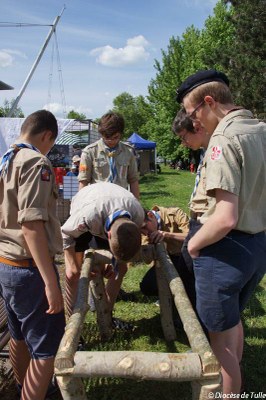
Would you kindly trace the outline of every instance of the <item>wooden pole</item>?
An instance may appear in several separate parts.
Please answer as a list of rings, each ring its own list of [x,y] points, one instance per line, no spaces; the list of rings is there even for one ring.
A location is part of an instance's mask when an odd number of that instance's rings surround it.
[[[155,267],[157,283],[159,295],[160,315],[161,319],[161,323],[164,335],[166,341],[174,341],[177,337],[175,328],[173,322],[173,297],[164,273],[160,263],[158,260],[156,260]]]
[[[165,275],[169,284],[170,289],[174,297],[174,300],[176,307],[181,319],[191,347],[193,352],[198,353],[201,357],[203,369],[203,373],[209,373],[218,372],[220,368],[218,361],[214,355],[207,339],[200,324],[189,300],[182,281],[173,265],[169,256],[162,242],[156,245],[156,254],[158,259],[163,267]]]

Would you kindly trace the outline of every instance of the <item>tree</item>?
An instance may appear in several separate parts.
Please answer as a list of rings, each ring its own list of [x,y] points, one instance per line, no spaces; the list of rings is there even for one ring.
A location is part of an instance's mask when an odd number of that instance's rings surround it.
[[[13,100],[9,101],[5,99],[2,107],[0,107],[0,117],[7,117],[9,113],[15,100],[16,99],[11,99]],[[12,115],[11,118],[23,118],[24,116],[24,114],[21,108],[20,107],[16,107],[14,110]]]
[[[85,114],[81,113],[77,113],[79,112],[72,110],[68,112],[67,118],[70,119],[81,120],[79,121],[85,120],[87,119]]]
[[[138,132],[142,136],[145,138],[147,136],[144,128],[148,118],[150,118],[151,114],[150,106],[143,96],[133,97],[130,93],[124,92],[119,95],[113,100],[114,107],[111,111],[120,113],[125,119],[125,128],[124,137],[127,138],[134,132]]]
[[[229,76],[231,83],[232,92],[234,93],[236,102],[253,111],[258,116],[262,118],[266,118],[265,103],[265,56],[266,52],[265,35],[265,25],[266,15],[265,0],[258,0],[255,2],[251,0],[232,1],[224,0],[225,4],[232,4],[232,10],[231,21],[235,30],[234,39],[229,49],[230,60],[229,61]]]

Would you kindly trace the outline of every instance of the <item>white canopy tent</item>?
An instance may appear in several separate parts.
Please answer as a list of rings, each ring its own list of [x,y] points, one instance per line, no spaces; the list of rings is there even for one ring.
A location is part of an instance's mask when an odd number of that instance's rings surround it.
[[[73,132],[84,132],[83,138],[84,136],[84,141],[88,141],[88,144],[98,140],[99,136],[98,131],[95,124],[90,120],[86,121],[79,121],[72,119],[57,119],[59,131],[56,143],[59,144],[74,144],[75,137],[77,141],[77,135],[70,133]],[[0,157],[6,152],[10,145],[16,141],[19,136],[22,124],[26,118],[0,118]]]

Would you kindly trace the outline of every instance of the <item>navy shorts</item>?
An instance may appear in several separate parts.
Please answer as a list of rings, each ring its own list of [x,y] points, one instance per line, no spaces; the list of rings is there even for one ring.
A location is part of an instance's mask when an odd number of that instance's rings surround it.
[[[90,243],[92,239],[95,239],[96,244],[99,249],[105,249],[109,250],[109,244],[107,238],[106,239],[106,240],[100,237],[94,236],[88,231],[79,236],[76,240],[75,238],[75,252],[83,252],[89,249],[90,247]]]
[[[61,340],[64,333],[65,323],[64,311],[57,314],[47,314],[48,304],[45,293],[45,286],[37,267],[14,267],[6,264],[0,263],[0,295],[4,299],[7,312],[9,330],[12,338],[16,340],[25,340],[32,358],[35,359],[44,359],[54,357],[56,354]]]
[[[266,239],[264,231],[253,235],[238,231],[231,231],[228,235],[218,242],[204,248],[200,252],[200,256],[193,260],[196,286],[196,306],[199,317],[208,330],[212,332],[220,332],[231,328],[237,325],[240,320],[240,314],[246,306],[249,299],[255,288],[266,272]]]

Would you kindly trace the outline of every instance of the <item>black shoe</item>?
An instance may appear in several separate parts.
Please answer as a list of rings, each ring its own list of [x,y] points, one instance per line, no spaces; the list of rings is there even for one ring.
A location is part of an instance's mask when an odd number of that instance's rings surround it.
[[[129,301],[127,302],[132,302],[136,301],[136,296],[132,293],[127,293],[122,289],[121,290],[120,288],[119,293],[117,297],[117,300],[121,300],[126,302]]]
[[[112,328],[119,331],[129,332],[133,332],[136,328],[137,327],[130,323],[114,317],[112,317]]]
[[[85,341],[81,335],[78,343],[77,351],[84,351],[85,349]]]

